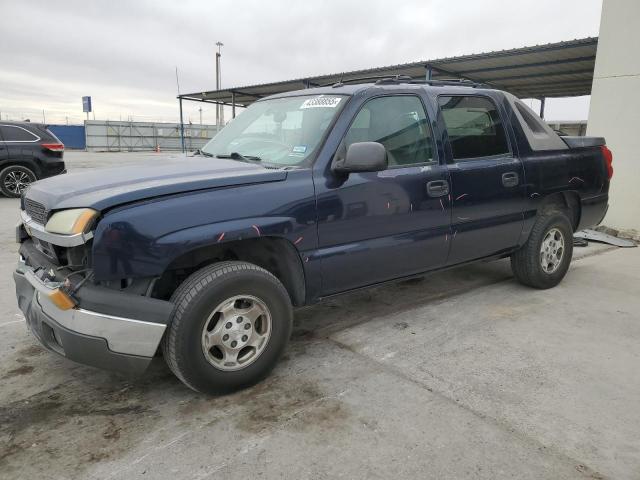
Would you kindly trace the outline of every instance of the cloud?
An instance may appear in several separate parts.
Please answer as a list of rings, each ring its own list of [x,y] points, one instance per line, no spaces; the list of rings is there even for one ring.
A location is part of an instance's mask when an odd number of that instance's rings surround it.
[[[600,0],[555,2],[550,0],[484,1],[411,0],[391,3],[382,0],[309,2],[241,0],[189,0],[178,2],[105,0],[90,2],[76,0],[59,1],[3,1],[0,49],[3,53],[0,75],[0,113],[5,117],[34,116],[49,110],[49,121],[82,120],[80,96],[92,95],[97,117],[115,119],[132,115],[138,119],[175,121],[177,117],[175,67],[179,67],[181,91],[189,92],[215,88],[215,41],[223,40],[223,86],[236,86],[427,59],[530,45],[597,35],[600,11]],[[196,121],[199,103],[185,105],[186,114]],[[206,105],[203,119],[213,121],[214,109]]]

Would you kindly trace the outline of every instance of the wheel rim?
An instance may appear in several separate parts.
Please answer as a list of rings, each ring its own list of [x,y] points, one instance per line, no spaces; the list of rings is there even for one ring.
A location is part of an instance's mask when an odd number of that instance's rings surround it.
[[[565,241],[562,233],[558,228],[553,228],[548,231],[543,240],[540,251],[540,260],[543,271],[548,274],[554,273],[559,267],[561,265],[565,250]]]
[[[268,307],[258,298],[248,295],[237,295],[222,302],[214,309],[205,322],[202,333],[202,349],[205,357],[209,363],[219,370],[230,371],[242,369],[255,362],[266,347],[271,334],[272,321]]]
[[[5,188],[13,194],[20,195],[32,181],[31,176],[27,173],[23,171],[17,170],[10,171],[5,177],[4,183]]]

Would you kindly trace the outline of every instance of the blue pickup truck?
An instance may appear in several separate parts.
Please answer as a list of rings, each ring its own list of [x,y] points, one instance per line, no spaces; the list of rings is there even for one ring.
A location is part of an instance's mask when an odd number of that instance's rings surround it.
[[[607,211],[613,157],[601,137],[560,137],[521,101],[508,93],[480,86],[390,78],[361,84],[343,83],[270,96],[253,103],[195,155],[149,164],[63,175],[33,183],[21,197],[21,222],[17,229],[20,257],[14,276],[19,306],[32,332],[47,349],[87,365],[133,373],[142,372],[160,351],[173,373],[193,390],[214,393],[228,392],[254,384],[267,376],[286,347],[292,328],[293,309],[342,293],[481,260],[509,257],[516,280],[540,290],[557,285],[567,273],[572,255],[572,232],[598,224]]]

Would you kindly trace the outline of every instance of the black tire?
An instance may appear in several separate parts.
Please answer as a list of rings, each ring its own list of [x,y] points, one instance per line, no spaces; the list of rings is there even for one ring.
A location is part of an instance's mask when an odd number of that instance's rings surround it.
[[[12,198],[19,198],[26,187],[29,184],[37,180],[37,178],[34,172],[28,168],[20,165],[14,165],[4,168],[0,173],[0,190],[4,196]],[[18,182],[17,179],[23,179],[25,182]]]
[[[191,389],[203,393],[220,394],[229,393],[256,384],[269,374],[284,351],[292,331],[293,313],[289,295],[279,280],[269,272],[253,264],[236,261],[227,261],[205,267],[189,276],[172,295],[174,306],[171,322],[161,344],[164,358],[172,372]],[[211,314],[221,302],[238,295],[249,295],[258,299],[268,308],[270,319],[270,334],[263,349],[256,359],[245,367],[232,371],[220,370],[207,359],[202,342],[203,333]]]
[[[573,249],[573,230],[571,222],[564,212],[553,209],[539,214],[528,239],[522,248],[511,255],[511,268],[517,280],[524,285],[540,289],[545,289],[554,287],[564,278],[570,265]],[[541,252],[542,244],[548,234],[555,230],[562,234],[564,243],[564,249],[562,257],[554,271],[548,272],[544,270]]]

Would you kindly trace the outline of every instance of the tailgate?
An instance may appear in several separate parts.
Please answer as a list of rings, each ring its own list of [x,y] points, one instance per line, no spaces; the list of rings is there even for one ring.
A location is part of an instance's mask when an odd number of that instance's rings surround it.
[[[561,139],[566,143],[568,147],[573,148],[594,147],[598,146],[602,146],[606,144],[604,137],[577,136],[560,136]]]

